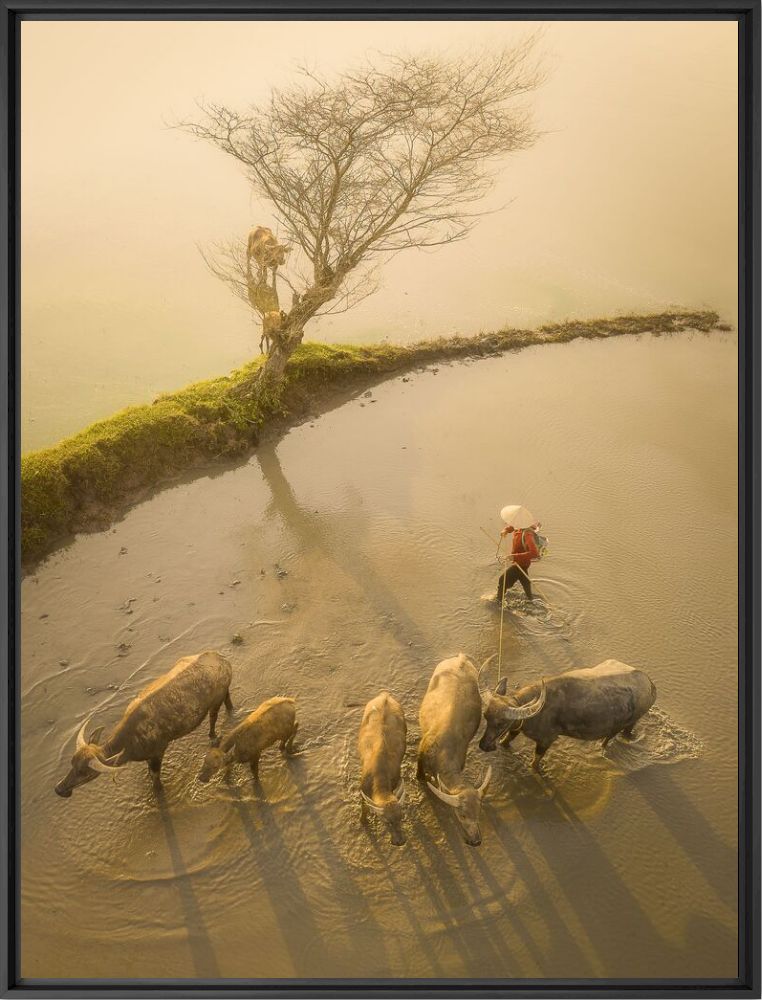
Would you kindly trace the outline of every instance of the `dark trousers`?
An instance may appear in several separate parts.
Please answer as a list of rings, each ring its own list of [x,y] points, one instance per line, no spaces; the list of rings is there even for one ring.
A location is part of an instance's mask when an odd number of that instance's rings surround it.
[[[498,582],[497,594],[497,598],[500,603],[503,600],[506,589],[510,589],[516,581],[520,582],[529,601],[533,599],[531,584],[527,572],[514,563],[506,571],[500,578]]]

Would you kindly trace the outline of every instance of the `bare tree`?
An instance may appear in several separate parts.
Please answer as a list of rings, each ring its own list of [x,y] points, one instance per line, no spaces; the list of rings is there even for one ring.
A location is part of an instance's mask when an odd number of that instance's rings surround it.
[[[477,205],[493,187],[496,162],[507,154],[530,147],[538,138],[523,98],[538,87],[542,77],[535,57],[536,37],[530,35],[508,50],[463,60],[395,55],[332,79],[303,69],[298,85],[272,93],[269,103],[243,114],[217,104],[202,105],[200,120],[181,123],[181,128],[216,145],[243,165],[255,194],[270,203],[278,234],[296,250],[279,276],[292,292],[291,306],[283,313],[258,380],[260,388],[278,386],[291,353],[301,341],[306,325],[314,316],[350,306],[373,290],[372,270],[379,262],[404,249],[434,247],[464,239],[484,210]],[[210,268],[261,315],[280,307],[275,270],[271,283],[259,272],[254,276],[245,243],[232,242],[205,256]]]

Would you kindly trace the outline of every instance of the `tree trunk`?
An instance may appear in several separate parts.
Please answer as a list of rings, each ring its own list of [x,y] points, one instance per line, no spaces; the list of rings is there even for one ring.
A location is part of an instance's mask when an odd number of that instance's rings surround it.
[[[299,345],[303,338],[303,328],[294,329],[287,324],[285,331],[281,331],[275,338],[262,366],[257,371],[254,376],[241,383],[232,391],[235,396],[251,399],[254,403],[266,406],[276,400],[281,389],[288,360]]]
[[[272,403],[280,392],[288,360],[302,341],[306,324],[326,302],[331,301],[341,280],[334,278],[333,283],[326,285],[313,285],[295,302],[279,330],[272,335],[272,344],[262,366],[252,378],[241,383],[232,391],[235,396],[250,398],[256,403],[266,405]]]
[[[275,389],[282,381],[286,366],[289,359],[302,340],[303,331],[292,332],[286,337],[279,336],[274,342],[257,377],[257,383],[269,389]]]

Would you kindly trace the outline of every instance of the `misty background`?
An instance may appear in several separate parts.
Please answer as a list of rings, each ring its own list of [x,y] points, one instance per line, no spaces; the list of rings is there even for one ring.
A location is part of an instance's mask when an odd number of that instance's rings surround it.
[[[267,98],[272,87],[287,86],[300,62],[338,72],[375,51],[456,52],[508,45],[539,25],[517,22],[25,22],[22,30],[22,443],[24,450],[45,446],[130,403],[150,401],[158,392],[228,371],[256,354],[260,333],[250,310],[207,271],[197,247],[246,233],[253,224],[273,224],[267,206],[252,200],[247,182],[232,159],[168,125],[194,113],[196,100],[206,99],[244,108]],[[737,320],[737,30],[735,22],[621,22],[549,22],[538,44],[549,75],[541,90],[529,98],[543,136],[535,147],[505,159],[489,208],[507,207],[484,218],[466,241],[431,251],[406,251],[383,267],[381,289],[351,312],[310,324],[306,338],[333,341],[415,340],[426,337],[678,306],[717,309],[732,324]]]

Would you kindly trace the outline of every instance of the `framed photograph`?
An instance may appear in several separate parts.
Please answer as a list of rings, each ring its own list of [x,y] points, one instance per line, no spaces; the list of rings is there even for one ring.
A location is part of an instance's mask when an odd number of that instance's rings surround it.
[[[3,913],[0,995],[61,996],[759,996],[759,232],[759,4],[758,0],[355,3],[277,0],[206,3],[2,0],[3,101],[2,360],[9,389],[4,447],[6,710],[2,713]]]

